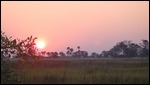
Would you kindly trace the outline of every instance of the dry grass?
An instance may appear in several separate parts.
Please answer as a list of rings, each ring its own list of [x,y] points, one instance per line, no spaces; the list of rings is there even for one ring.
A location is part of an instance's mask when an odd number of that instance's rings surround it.
[[[56,83],[63,84],[61,83],[68,84],[148,84],[149,82],[149,60],[147,59],[91,59],[93,60],[87,59],[82,59],[84,60],[76,59],[54,59],[51,60],[43,60],[36,62],[25,62],[21,64],[15,61],[12,62],[12,64],[15,69],[19,74],[21,78],[21,83],[25,83],[26,84],[30,83],[35,84],[53,84],[51,83],[58,84]]]

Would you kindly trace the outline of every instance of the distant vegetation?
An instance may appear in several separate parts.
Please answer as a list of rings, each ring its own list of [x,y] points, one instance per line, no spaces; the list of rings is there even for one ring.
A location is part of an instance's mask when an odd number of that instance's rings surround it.
[[[43,54],[43,57],[46,53],[48,56],[49,57],[53,58],[62,57],[66,57],[81,58],[122,58],[129,57],[127,58],[139,57],[144,58],[149,57],[149,41],[147,40],[142,40],[142,43],[136,44],[137,43],[133,43],[130,41],[124,40],[126,41],[122,41],[118,43],[112,48],[108,51],[102,51],[102,53],[99,53],[101,54],[94,52],[90,54],[92,55],[89,55],[87,51],[83,51],[79,49],[81,49],[80,46],[77,46],[77,49],[79,50],[75,51],[74,50],[74,49],[70,47],[67,47],[67,51],[66,54],[63,52],[48,52],[44,51],[40,53],[42,54],[41,57]]]
[[[81,58],[122,58],[129,57],[127,58],[139,57],[143,58],[145,57],[149,57],[149,41],[147,40],[142,40],[142,43],[136,44],[137,43],[133,43],[130,41],[124,40],[126,41],[122,41],[118,43],[112,48],[108,51],[102,51],[102,53],[99,53],[101,54],[94,52],[90,54],[92,55],[89,55],[87,51],[83,51],[79,49],[81,49],[80,46],[77,46],[78,50],[76,51],[74,51],[74,49],[70,47],[67,47],[67,50],[66,54],[63,52],[48,52],[44,51],[40,53],[43,55],[47,54],[49,56],[47,57],[55,58],[60,57],[58,56],[59,54],[61,58],[62,57],[66,57]]]
[[[77,46],[77,51],[70,47],[65,48],[67,49],[66,53],[62,52],[48,52],[44,51],[40,52],[38,50],[35,46],[35,41],[36,37],[34,38],[31,36],[24,40],[16,39],[12,39],[12,37],[7,37],[4,32],[1,32],[1,82],[2,84],[9,83],[11,84],[16,83],[35,83],[33,82],[42,83],[54,83],[146,83],[148,82],[147,77],[148,79],[147,73],[148,69],[147,64],[149,65],[148,61],[145,62],[141,61],[133,61],[132,63],[124,61],[122,63],[118,61],[116,61],[122,65],[112,68],[110,67],[114,65],[116,66],[118,64],[113,61],[110,66],[107,66],[110,68],[102,68],[108,65],[106,63],[110,61],[108,60],[101,61],[103,60],[95,61],[90,60],[87,62],[84,60],[90,58],[94,58],[98,60],[97,58],[131,58],[135,57],[144,58],[149,58],[149,41],[147,40],[142,40],[142,43],[139,44],[133,43],[130,41],[125,40],[118,43],[112,48],[108,51],[103,51],[103,52],[99,54],[95,52],[91,53],[91,55],[89,55],[87,51],[82,51],[80,46]],[[67,63],[67,66],[66,64],[62,67],[57,69],[54,69],[52,72],[53,67],[48,66],[54,65],[52,63],[42,64],[43,63],[42,59],[40,62],[40,60],[44,55],[48,55],[48,58],[57,58],[62,59],[60,58],[69,59],[79,59],[79,61],[74,63],[74,61],[63,61],[63,63],[62,64]],[[74,77],[72,73],[76,73],[76,71],[80,73],[81,71],[82,65],[80,68],[80,58],[82,58],[81,63],[86,66],[84,70],[83,71],[83,75],[79,74],[75,74]],[[20,60],[18,61],[10,61],[12,53],[14,55],[13,58]],[[124,73],[119,75],[115,73],[121,72],[120,71]],[[120,67],[128,67],[125,69],[120,69]],[[61,70],[63,69],[64,73],[59,72],[59,70]],[[130,65],[133,66],[134,70],[130,68]],[[70,73],[66,73],[68,72],[68,68],[71,70]],[[60,74],[60,77],[56,76],[56,74]],[[72,76],[65,77],[67,76],[65,75],[69,75],[72,74]],[[96,63],[91,63],[91,61],[94,62],[98,62],[95,64]],[[44,70],[39,70],[39,67],[40,69],[44,68]],[[109,73],[111,69],[113,73]],[[37,79],[38,80],[34,79],[39,77],[39,80]],[[44,74],[46,70],[48,73]],[[36,74],[33,74],[37,72],[41,72]],[[104,73],[108,71],[108,74]],[[83,78],[82,78],[78,76],[83,76]],[[40,67],[41,65],[45,65],[44,66]],[[143,73],[143,74],[138,75],[140,74],[138,73]],[[73,63],[73,68],[72,66],[70,67]],[[31,75],[30,77],[26,75]],[[130,81],[133,79],[135,81]],[[143,72],[146,72],[145,75]],[[68,79],[72,79],[73,80],[68,80]],[[41,82],[40,80],[41,78],[42,80]],[[93,73],[96,72],[97,74]],[[38,76],[41,75],[42,77]],[[103,66],[100,65],[103,64]],[[123,63],[124,65],[121,64]],[[94,67],[96,68],[91,68]],[[132,74],[134,75],[129,75]],[[122,80],[119,79],[121,78]],[[102,82],[97,82],[100,81]],[[105,82],[108,81],[110,82]]]

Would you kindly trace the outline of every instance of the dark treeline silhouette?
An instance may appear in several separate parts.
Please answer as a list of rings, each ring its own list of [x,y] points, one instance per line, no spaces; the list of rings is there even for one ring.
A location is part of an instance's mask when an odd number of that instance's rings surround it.
[[[130,41],[124,40],[126,41],[122,41],[118,43],[114,46],[113,45],[113,49],[112,47],[109,51],[102,51],[102,52],[99,57],[149,57],[149,44],[148,40],[142,40],[142,43],[139,44],[133,43]]]
[[[118,58],[131,57],[129,58],[136,57],[149,57],[149,41],[147,40],[142,40],[142,43],[136,44],[138,43],[134,43],[128,40],[124,40],[124,41],[119,42],[109,50],[107,51],[102,51],[102,53],[98,54],[100,53],[92,52],[91,55],[90,54],[89,56],[87,51],[82,51],[80,46],[77,46],[78,51],[77,49],[76,52],[73,48],[69,47],[65,48],[67,49],[66,54],[63,52],[58,52],[60,53],[54,52],[47,52],[48,57],[56,58],[61,57],[66,57],[81,58],[115,58],[120,57]],[[40,52],[43,54],[46,54],[45,50],[44,52]]]

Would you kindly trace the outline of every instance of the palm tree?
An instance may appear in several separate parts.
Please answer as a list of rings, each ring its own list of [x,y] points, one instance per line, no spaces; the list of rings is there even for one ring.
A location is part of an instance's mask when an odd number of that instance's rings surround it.
[[[67,52],[66,53],[69,57],[70,51],[70,47],[67,47]]]
[[[74,50],[72,49],[74,48],[70,48],[70,54],[72,55]]]
[[[80,51],[80,46],[76,47],[78,48],[78,51]]]
[[[70,47],[67,47],[68,52],[70,49]]]

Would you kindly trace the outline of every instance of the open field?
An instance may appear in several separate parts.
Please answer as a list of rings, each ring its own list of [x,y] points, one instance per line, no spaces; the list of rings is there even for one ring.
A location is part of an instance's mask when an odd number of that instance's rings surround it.
[[[43,84],[53,84],[51,83],[58,84],[56,83],[65,84],[110,84],[149,84],[149,59],[81,59],[53,59],[49,60],[41,60],[37,62],[25,62],[19,63],[16,61],[11,61],[12,65],[13,68],[18,72],[20,77],[21,83]]]

